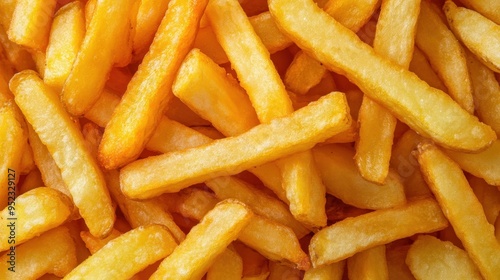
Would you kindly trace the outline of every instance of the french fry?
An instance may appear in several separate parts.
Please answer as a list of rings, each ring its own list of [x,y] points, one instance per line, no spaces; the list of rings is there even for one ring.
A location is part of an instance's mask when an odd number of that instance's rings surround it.
[[[51,230],[31,239],[25,243],[15,248],[15,256],[13,261],[8,251],[0,257],[0,279],[36,279],[46,274],[53,274],[59,277],[63,277],[69,273],[77,264],[75,249],[75,245],[66,227],[62,226]]]
[[[304,280],[339,280],[343,279],[344,269],[346,261],[339,261],[339,262],[326,265],[316,268],[312,268],[306,271],[304,275]]]
[[[202,218],[199,224],[192,228],[190,232],[187,234],[186,239],[177,246],[170,256],[163,260],[158,269],[149,279],[194,279],[201,278],[215,260],[226,248],[229,244],[237,238],[240,232],[249,222],[254,214],[244,205],[236,201],[226,200],[218,204]]]
[[[437,203],[433,198],[427,198],[410,202],[405,205],[389,209],[379,210],[356,217],[343,220],[321,230],[314,235],[309,246],[309,250],[312,263],[314,267],[336,262],[347,258],[358,252],[383,244],[419,233],[424,233],[437,231],[446,227],[448,223]]]
[[[415,280],[415,278],[409,269],[405,262],[405,261],[409,248],[408,244],[403,246],[396,246],[387,248],[386,253],[387,264],[388,268],[389,278],[387,279],[394,280]]]
[[[285,75],[284,82],[287,88],[291,91],[298,94],[306,94],[311,88],[319,83],[326,72],[326,70],[321,63],[309,57],[306,53],[300,51],[295,54],[294,59],[287,70]]]
[[[388,270],[386,256],[386,249],[385,245],[380,245],[357,253],[353,256],[347,259],[347,266],[348,276],[350,280],[363,279],[389,279]]]
[[[479,279],[483,279],[476,266],[465,251],[455,246],[450,242],[444,242],[430,235],[420,235],[416,241],[411,245],[406,258],[406,262],[414,276],[418,279]]]
[[[34,170],[36,166],[35,165],[33,157],[33,153],[30,144],[26,141],[23,146],[23,151],[19,167],[20,174],[25,175]],[[25,135],[24,139],[28,141],[28,139]]]
[[[216,177],[235,174],[254,166],[291,154],[307,150],[317,143],[349,127],[350,120],[344,95],[340,93],[332,93],[286,117],[278,119],[267,124],[262,124],[236,137],[220,139],[203,146],[182,151],[169,153],[136,161],[121,169],[120,174],[120,181],[124,194],[132,198],[143,198],[152,197],[165,192],[175,192],[190,185]],[[228,158],[223,152],[240,151]],[[167,166],[170,170],[169,175],[162,172],[163,166]],[[148,172],[148,181],[142,174]],[[208,156],[200,159],[200,153]],[[261,141],[262,137],[266,137],[266,141]],[[152,175],[158,171],[158,176]],[[252,149],[248,150],[251,145]]]
[[[486,218],[490,224],[494,224],[497,217],[500,213],[500,191],[494,187],[488,184],[482,179],[478,178],[474,176],[469,176],[468,181],[475,195],[481,204],[485,213]]]
[[[269,52],[272,54],[282,50],[292,45],[292,41],[280,31],[275,22],[268,11],[249,17],[249,20],[255,32]]]
[[[479,153],[471,154],[473,153],[464,153],[448,150],[443,151],[464,170],[476,176],[484,179],[488,184],[495,185],[500,185],[500,140],[496,140],[490,147],[483,151]]]
[[[470,113],[473,113],[474,107],[472,96],[472,90],[470,78],[468,73],[464,51],[456,38],[441,17],[440,12],[432,3],[422,0],[415,40],[416,45],[425,53],[431,64],[446,86],[451,97],[465,109]],[[461,77],[459,80],[455,77]]]
[[[133,42],[133,53],[135,56],[142,55],[145,53],[152,42],[160,24],[163,17],[168,7],[170,0],[153,1],[141,1],[138,9],[134,35]]]
[[[355,161],[362,176],[366,179],[380,184],[384,182],[389,172],[389,164],[391,156],[391,151],[397,120],[389,111],[375,102],[365,95],[362,102],[358,117],[359,127],[359,138],[356,143],[356,152]],[[376,31],[374,41],[374,49],[376,53],[390,60],[407,69],[412,57],[417,21],[420,8],[420,0],[409,1],[387,0],[382,2],[381,10],[376,27]]]
[[[366,24],[376,9],[379,7],[380,1],[376,0],[368,0],[364,1],[358,0],[353,1],[345,0],[329,0],[323,8],[325,11],[343,25],[355,32],[358,32],[362,26]]]
[[[415,45],[414,49],[412,59],[409,66],[409,70],[417,75],[421,79],[426,82],[431,86],[445,92],[448,91],[446,87],[438,76],[432,68],[427,59],[420,49],[419,49]]]
[[[123,97],[106,128],[99,150],[99,161],[107,169],[114,169],[128,163],[139,156],[158,123],[161,115],[171,97],[171,87],[177,71],[190,48],[195,36],[201,16],[208,0],[190,1],[172,1],[159,27],[160,32],[156,33],[155,38],[137,71],[134,75]],[[163,71],[157,71],[158,64],[162,67]],[[126,130],[122,129],[124,124],[128,125]]]
[[[223,64],[228,62],[228,58],[220,44],[217,39],[213,30],[210,26],[206,26],[208,27],[200,28],[197,34],[193,44],[193,48],[199,49],[216,63],[219,64]]]
[[[243,264],[242,259],[237,252],[233,250],[228,248],[222,252],[208,270],[206,276],[206,280],[217,280],[221,279],[234,280],[240,280],[243,275]]]
[[[68,274],[64,279],[94,279],[98,278],[115,279],[127,279],[151,264],[171,254],[177,244],[166,228],[160,225],[151,225],[149,226],[136,228],[110,241],[109,243],[79,265]],[[127,263],[127,265],[114,265],[117,261],[123,264]]]
[[[476,265],[483,276],[487,279],[496,279],[500,270],[500,245],[494,235],[494,227],[488,223],[481,205],[475,196],[468,183],[460,167],[443,153],[435,146],[429,143],[419,144],[418,151],[418,159],[422,171],[431,189],[443,210],[444,214],[450,222],[459,238],[462,242],[467,252]]]
[[[475,10],[487,17],[498,24],[500,24],[500,3],[494,0],[482,0],[484,1],[476,0],[460,0],[460,2],[466,6]]]
[[[353,160],[354,154],[354,150],[338,145],[327,145],[313,148],[313,153],[319,171],[326,188],[327,192],[340,199],[345,203],[364,209],[382,209],[405,205],[406,201],[404,187],[399,177],[395,172],[391,171],[384,185],[379,185],[366,180],[360,176]]]
[[[36,51],[45,51],[46,46],[47,44],[53,16],[55,11],[57,0],[51,0],[47,1],[39,0],[34,1],[26,0],[17,0],[15,9],[7,32],[10,40],[15,43],[26,47]]]
[[[85,18],[83,8],[83,4],[79,1],[75,1],[64,6],[57,11],[54,17],[46,51],[46,62],[44,74],[44,82],[48,85],[54,88],[57,92],[61,92],[65,82],[71,71],[74,62],[78,54],[79,49],[85,35]]]
[[[8,250],[12,244],[19,245],[26,241],[60,225],[68,220],[73,210],[73,205],[69,199],[63,194],[53,189],[44,187],[40,187],[18,196],[14,202],[0,212],[0,219],[2,226],[0,229],[0,235],[5,237],[0,244],[0,251]],[[12,238],[7,239],[7,236],[12,236],[11,230],[15,232],[14,243],[12,243]]]
[[[94,254],[112,240],[118,237],[123,234],[123,233],[114,228],[113,229],[109,235],[103,239],[97,238],[91,235],[90,232],[86,231],[82,231],[80,232],[80,236],[83,241],[85,245],[92,255]]]
[[[28,173],[24,179],[19,189],[19,194],[23,194],[31,190],[39,187],[44,185],[41,175],[40,171],[36,168],[35,169]]]
[[[31,55],[27,50],[9,40],[6,31],[0,27],[0,43],[3,47],[6,53],[8,60],[10,61],[17,71],[20,71],[28,69],[35,69],[35,64]]]
[[[95,160],[85,146],[83,136],[64,109],[57,96],[49,87],[45,85],[35,72],[27,70],[13,76],[10,82],[10,87],[15,96],[15,100],[26,118],[47,148],[61,171],[62,178],[72,195],[72,199],[93,235],[99,237],[104,236],[111,230],[115,217],[114,211],[105,184],[103,176]],[[47,117],[52,122],[46,122]],[[62,138],[64,134],[69,134]]]
[[[462,7],[458,7],[451,1],[446,1],[443,7],[445,13],[450,27],[454,33],[464,44],[468,49],[472,52],[489,68],[496,72],[500,72],[500,26],[487,18],[476,12]]]
[[[432,88],[412,74],[376,55],[370,47],[362,43],[355,35],[326,14],[309,0],[302,0],[290,2],[283,0],[271,0],[269,4],[270,12],[286,34],[292,37],[295,43],[310,53],[332,71],[340,71],[364,91],[372,99],[388,109],[397,117],[419,133],[434,140],[444,146],[455,149],[472,151],[483,149],[489,145],[495,140],[496,136],[490,127],[480,123],[477,119],[458,106],[449,96],[438,90]],[[319,36],[313,36],[309,30],[327,30]],[[441,118],[444,114],[448,118]],[[401,91],[407,94],[401,95]]]

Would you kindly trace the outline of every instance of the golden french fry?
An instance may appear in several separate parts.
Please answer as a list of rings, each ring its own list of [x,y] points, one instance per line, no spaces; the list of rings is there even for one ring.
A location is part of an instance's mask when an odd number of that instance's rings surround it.
[[[498,24],[500,24],[500,3],[494,0],[461,0],[460,2],[466,6],[473,9],[487,17]]]
[[[150,279],[193,279],[201,278],[215,260],[226,248],[229,244],[237,238],[240,232],[249,222],[253,214],[245,205],[235,201],[227,200],[217,204],[214,208],[205,215],[198,225],[192,228],[187,235],[185,240],[176,247],[172,254],[163,261],[157,271],[152,275]]]
[[[412,59],[409,66],[409,70],[417,75],[421,79],[426,82],[431,86],[445,92],[448,91],[446,87],[438,76],[432,68],[427,59],[420,49],[419,49],[415,45],[414,49]]]
[[[134,35],[133,42],[133,54],[141,56],[145,53],[152,42],[160,24],[163,17],[168,7],[170,0],[164,0],[158,1],[150,0],[148,1],[141,1],[138,9]]]
[[[35,168],[27,174],[22,183],[19,189],[19,193],[20,195],[25,193],[31,190],[39,187],[44,185],[39,169]]]
[[[228,248],[218,256],[214,262],[210,267],[207,272],[206,276],[207,280],[217,280],[221,279],[234,280],[240,280],[243,275],[243,264],[242,259],[237,252],[233,250]]]
[[[132,198],[143,198],[152,197],[165,192],[174,192],[193,184],[215,177],[236,174],[253,166],[277,159],[277,158],[309,149],[315,144],[349,127],[350,123],[345,96],[340,93],[332,93],[286,117],[278,119],[267,124],[262,124],[236,137],[220,139],[206,145],[182,151],[169,153],[158,156],[136,161],[121,169],[120,174],[120,180],[124,194]],[[223,152],[239,151],[229,157],[225,156]],[[170,170],[169,174],[164,174],[162,166],[167,166]],[[148,181],[142,174],[148,172]],[[208,155],[200,159],[200,154]],[[266,141],[261,141],[262,137],[266,137]],[[252,146],[252,151],[248,150],[248,146]],[[156,171],[158,176],[153,175]]]
[[[269,52],[272,54],[282,50],[292,45],[292,41],[280,31],[275,22],[268,11],[249,17],[249,20],[255,32]]]
[[[326,70],[321,63],[309,57],[306,53],[300,51],[295,54],[294,59],[288,68],[285,75],[284,82],[287,88],[291,91],[298,94],[306,94],[311,88],[319,83],[326,72]]]
[[[229,62],[226,54],[221,46],[218,41],[213,30],[210,26],[206,26],[208,27],[200,28],[197,34],[193,44],[193,48],[199,49],[216,63],[219,64],[223,64]]]
[[[435,146],[429,143],[419,144],[418,151],[419,149],[418,159],[422,171],[431,189],[443,210],[444,214],[450,222],[469,255],[477,266],[482,275],[488,279],[493,279],[497,277],[500,270],[500,245],[494,235],[494,227],[488,223],[481,205],[475,196],[459,166],[449,158]]]
[[[312,268],[306,271],[304,275],[304,280],[339,280],[343,279],[344,268],[346,261],[340,261],[338,262],[321,266],[316,268]]]
[[[26,118],[38,135],[43,144],[46,145],[54,160],[61,171],[62,178],[71,193],[73,201],[93,235],[99,237],[104,236],[111,230],[115,216],[109,195],[106,188],[104,179],[96,161],[85,146],[83,136],[64,109],[57,96],[33,71],[27,70],[14,75],[10,82],[11,89],[15,96],[15,100]],[[52,120],[47,123],[47,119]]]
[[[419,16],[417,32],[415,38],[416,45],[425,53],[431,64],[441,78],[448,89],[451,97],[463,108],[473,114],[474,106],[472,96],[472,89],[464,52],[459,42],[443,20],[440,15],[441,11],[433,4],[422,0],[421,9]]]
[[[61,92],[66,79],[70,73],[85,35],[85,18],[83,8],[83,4],[79,1],[74,1],[64,6],[57,11],[54,17],[46,51],[46,62],[44,74],[44,82],[48,85],[54,88],[57,92]]]
[[[410,202],[405,205],[389,209],[379,210],[352,218],[345,219],[321,230],[314,235],[309,246],[309,250],[312,263],[314,267],[339,261],[347,258],[358,252],[383,244],[419,233],[424,233],[437,231],[446,227],[448,223],[437,203],[433,198],[427,198]]]
[[[47,273],[55,275],[59,277],[63,277],[69,273],[77,264],[75,249],[75,245],[66,227],[58,227],[35,237],[15,248],[14,251],[9,250],[0,256],[0,279],[12,279],[16,280],[29,279],[36,279]]]
[[[126,92],[107,126],[99,150],[99,160],[106,169],[114,169],[127,163],[138,157],[152,134],[160,119],[162,113],[171,97],[171,87],[177,71],[190,48],[195,36],[201,16],[208,0],[200,0],[195,2],[175,1],[171,2],[159,28],[160,32],[156,33],[155,38],[140,66],[130,82]],[[157,70],[158,65],[162,66],[162,71]],[[124,124],[127,124],[127,130],[122,129]]]
[[[57,0],[51,0],[47,1],[39,0],[34,1],[26,0],[17,0],[15,9],[12,15],[12,19],[9,26],[8,35],[10,40],[15,43],[37,51],[45,51],[47,44],[53,16],[55,11]]]
[[[269,5],[270,11],[279,25],[299,46],[307,51],[331,70],[341,71],[352,81],[362,89],[364,93],[383,106],[387,108],[397,117],[419,133],[434,140],[444,146],[460,150],[482,150],[495,140],[496,136],[489,126],[480,123],[477,119],[458,106],[449,96],[438,90],[432,88],[412,74],[376,55],[370,47],[362,43],[355,35],[325,13],[309,0],[301,0],[290,2],[283,0],[270,0]],[[326,30],[319,36],[313,36],[309,30]],[[443,114],[448,117],[442,119]],[[407,93],[402,96],[401,92]]]
[[[114,1],[105,0],[96,2],[89,25],[75,61],[67,79],[64,84],[62,91],[62,99],[67,110],[74,115],[81,115],[87,111],[96,101],[99,97],[104,87],[108,75],[113,65],[123,59],[127,54],[128,45],[125,40],[129,40],[130,24],[134,3],[132,0],[126,0],[119,5],[115,5]],[[93,71],[88,71],[88,69],[93,69]]]
[[[122,235],[122,232],[118,231],[117,229],[113,228],[113,229],[109,235],[103,239],[97,238],[91,235],[90,232],[86,231],[82,231],[80,232],[80,236],[86,247],[90,252],[92,255],[94,254],[103,247],[110,241]]]
[[[411,245],[406,258],[406,262],[414,276],[418,279],[426,280],[427,279],[483,279],[476,266],[465,251],[455,246],[450,242],[444,242],[430,235],[420,235],[416,241]]]
[[[326,187],[327,192],[340,199],[346,203],[364,209],[381,209],[404,205],[406,202],[404,187],[399,177],[395,172],[391,171],[388,176],[384,185],[379,185],[366,180],[360,176],[353,160],[354,154],[354,150],[338,145],[324,145],[326,146],[314,147],[313,152],[317,166]]]
[[[389,279],[388,270],[386,256],[386,249],[385,245],[380,245],[357,253],[353,256],[347,259],[347,266],[348,276],[350,280],[363,279]]]
[[[497,217],[500,213],[500,191],[493,186],[489,185],[482,179],[478,178],[474,176],[468,176],[468,181],[475,195],[478,199],[482,206],[485,213],[487,219],[490,224],[494,224]]]
[[[156,261],[160,260],[171,254],[177,244],[167,229],[160,225],[151,225],[149,226],[136,228],[108,242],[108,244],[96,252],[90,257],[80,264],[67,275],[64,279],[94,279],[98,278],[113,279],[127,279]],[[115,265],[116,263],[126,264],[128,265]]]
[[[379,7],[380,1],[376,0],[368,0],[364,1],[358,0],[330,0],[324,5],[323,9],[330,15],[343,25],[348,28],[355,32],[359,31],[361,27],[367,23],[376,9]]]
[[[389,276],[389,279],[394,280],[416,280],[406,264],[405,261],[409,247],[407,244],[403,246],[396,246],[387,248],[386,252],[386,256]]]

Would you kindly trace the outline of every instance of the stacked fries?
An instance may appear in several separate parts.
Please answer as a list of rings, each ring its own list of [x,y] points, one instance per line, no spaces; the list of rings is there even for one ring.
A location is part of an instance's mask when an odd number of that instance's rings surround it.
[[[500,9],[498,0],[140,0],[7,0],[0,3],[0,279],[474,279],[500,279]]]

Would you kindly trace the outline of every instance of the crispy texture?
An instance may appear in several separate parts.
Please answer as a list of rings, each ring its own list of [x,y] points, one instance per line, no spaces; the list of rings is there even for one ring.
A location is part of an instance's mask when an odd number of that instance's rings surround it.
[[[152,275],[150,279],[194,279],[201,278],[215,260],[226,248],[229,244],[237,238],[240,232],[249,222],[253,214],[244,204],[235,201],[227,200],[217,204],[214,208],[205,215],[198,225],[192,228],[186,237],[173,252],[172,254],[163,261],[157,271]]]
[[[429,235],[420,235],[416,241],[411,245],[406,258],[406,262],[415,277],[422,280],[429,279],[483,279],[476,266],[465,251],[455,246],[450,242],[445,242]]]
[[[319,268],[312,268],[306,271],[304,275],[304,280],[339,280],[343,279],[344,268],[346,261],[340,261],[335,263],[334,263],[318,267]]]
[[[217,280],[221,279],[234,280],[240,280],[243,275],[243,264],[242,259],[237,252],[229,248],[219,255],[215,261],[208,270],[206,276],[206,280]]]
[[[478,267],[482,275],[487,279],[493,279],[498,276],[498,271],[500,271],[500,245],[497,241],[494,235],[494,227],[488,223],[481,205],[475,196],[468,183],[460,167],[443,153],[435,146],[429,143],[419,144],[418,151],[418,160],[427,182],[443,210],[443,211],[469,255]]]
[[[388,109],[397,117],[419,133],[430,138],[444,146],[461,150],[482,150],[495,140],[496,136],[489,126],[480,123],[477,119],[458,106],[449,96],[438,90],[432,88],[412,74],[376,55],[370,47],[364,44],[352,33],[308,0],[302,0],[290,2],[283,0],[271,0],[269,3],[270,11],[285,33],[292,37],[296,44],[309,52],[317,59],[332,70],[336,70],[345,75],[358,86],[372,99]],[[315,36],[311,30],[326,30],[321,35]],[[444,114],[448,118],[441,118]]]
[[[10,265],[8,261],[10,259],[6,251],[0,258],[0,279],[36,279],[47,273],[55,275],[59,277],[63,277],[69,273],[77,264],[75,245],[69,233],[68,228],[64,227],[58,227],[31,239],[15,249],[16,258],[15,265],[15,272],[8,271]]]
[[[467,47],[473,53],[489,68],[493,71],[500,72],[500,26],[487,18],[476,12],[462,7],[458,7],[451,1],[446,1],[443,7],[445,13],[449,24],[454,33]]]
[[[138,157],[158,124],[161,115],[166,108],[168,102],[171,98],[171,88],[175,75],[181,64],[183,59],[190,49],[196,33],[201,16],[208,0],[194,0],[186,1],[174,0],[170,4],[159,28],[160,32],[156,33],[155,38],[141,64],[130,82],[126,91],[106,128],[99,150],[99,161],[107,169],[114,169],[128,163]],[[158,67],[162,67],[162,71],[158,71]]]
[[[447,227],[448,223],[437,203],[434,199],[428,198],[410,202],[405,205],[389,209],[379,210],[352,218],[345,219],[321,230],[314,235],[309,246],[310,257],[314,267],[339,261],[347,258],[358,252],[383,244],[419,233],[433,232]]]
[[[477,11],[490,19],[498,24],[500,24],[500,4],[498,1],[494,0],[461,0],[460,2],[464,4],[464,5]]]
[[[17,74],[10,80],[10,87],[15,96],[15,100],[26,118],[38,135],[42,143],[46,145],[54,160],[61,171],[62,178],[71,193],[74,202],[93,235],[101,237],[106,235],[111,230],[115,217],[114,212],[102,173],[99,168],[96,161],[92,156],[85,145],[83,137],[60,102],[57,95],[41,81],[35,72],[27,70]],[[68,135],[62,139],[61,135]]]
[[[340,199],[345,203],[351,205],[364,209],[382,209],[405,205],[406,201],[404,187],[398,175],[393,170],[389,174],[384,185],[379,185],[366,180],[360,176],[353,160],[354,154],[354,150],[338,145],[324,145],[326,146],[314,147],[313,152],[317,166],[326,187],[327,193],[331,194]]]
[[[347,259],[347,266],[348,276],[350,280],[373,279],[388,279],[388,270],[386,256],[386,245],[380,245],[357,253],[353,256]]]
[[[115,1],[105,0],[98,0],[96,5],[79,51],[70,73],[62,89],[62,100],[67,110],[74,115],[82,115],[97,101],[103,89],[109,73],[113,65],[124,57],[124,51],[128,48],[123,38],[129,38],[130,24],[134,2],[133,0],[126,0],[121,2],[121,5],[115,5]]]
[[[268,124],[262,124],[236,137],[220,139],[203,146],[171,153],[136,161],[121,169],[120,177],[123,193],[132,198],[145,198],[155,196],[165,192],[174,192],[193,184],[219,176],[236,174],[253,166],[277,159],[277,158],[309,149],[315,144],[349,127],[350,119],[344,94],[339,93],[333,93],[295,112],[290,116],[278,119]],[[167,166],[170,170],[169,174],[164,174],[162,166]],[[148,172],[148,181],[142,174]],[[199,154],[205,155],[202,159]]]
[[[359,31],[363,25],[365,25],[370,19],[375,10],[379,7],[379,2],[381,1],[375,0],[330,0],[324,5],[323,9],[330,15],[343,25],[348,28],[355,32]]]
[[[46,51],[44,78],[44,82],[48,85],[54,88],[57,92],[61,92],[65,82],[71,71],[75,60],[78,54],[80,47],[85,35],[85,20],[83,8],[83,3],[76,1],[68,4],[58,10],[54,17]]]
[[[136,228],[110,241],[109,243],[79,265],[66,276],[65,279],[94,279],[98,278],[115,279],[128,279],[151,264],[171,254],[177,244],[167,229],[160,225],[151,225],[149,226]],[[116,263],[126,264],[128,265],[115,265]]]

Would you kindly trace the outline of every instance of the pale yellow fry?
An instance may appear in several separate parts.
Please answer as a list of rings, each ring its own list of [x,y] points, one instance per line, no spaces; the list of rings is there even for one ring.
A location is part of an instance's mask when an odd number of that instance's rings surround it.
[[[206,277],[207,280],[218,280],[222,279],[233,280],[240,280],[243,275],[243,264],[241,256],[237,252],[233,250],[228,248],[218,256],[214,262],[210,267],[207,272]]]
[[[79,49],[85,35],[85,18],[83,4],[79,0],[68,4],[60,8],[56,13],[54,17],[46,51],[44,82],[48,85],[52,87],[59,93],[62,89],[66,79],[71,71],[74,62],[78,54]]]
[[[338,145],[324,145],[326,146],[314,147],[313,152],[317,166],[328,193],[340,199],[345,203],[364,209],[381,209],[404,205],[406,202],[404,187],[399,177],[395,172],[391,170],[384,184],[380,185],[368,181],[361,177],[357,169],[353,160],[354,154],[354,150]]]
[[[356,152],[355,161],[362,176],[366,179],[380,184],[384,182],[389,172],[389,164],[391,156],[391,151],[397,120],[389,111],[375,102],[365,95],[358,115],[359,129],[359,137],[356,143]],[[379,17],[377,22],[375,36],[373,45],[376,53],[392,61],[406,69],[408,69],[412,57],[417,21],[420,9],[420,0],[383,0]]]
[[[443,210],[443,211],[469,255],[478,267],[482,275],[487,279],[496,279],[500,270],[500,244],[496,239],[494,233],[494,227],[488,223],[481,205],[475,196],[459,166],[450,159],[435,146],[429,143],[419,144],[418,161],[431,190],[434,194]]]
[[[191,185],[216,177],[235,174],[254,166],[288,155],[310,149],[315,144],[349,127],[351,121],[348,112],[345,95],[338,93],[332,93],[284,118],[280,118],[267,124],[262,124],[236,137],[220,139],[203,146],[181,151],[169,153],[136,161],[121,169],[120,174],[121,185],[124,194],[132,198],[143,198],[152,197],[165,192],[174,192]],[[164,168],[168,168],[169,172],[165,175]]]
[[[72,212],[73,206],[68,197],[56,190],[45,187],[40,187],[32,190],[17,197],[15,201],[0,212],[0,235],[5,237],[0,242],[0,251],[7,250],[12,244],[19,245],[32,238],[37,236],[46,231],[56,227],[67,221]],[[11,230],[15,233],[12,238],[6,238],[12,235]],[[11,243],[13,239],[15,243]]]
[[[344,269],[346,261],[340,261],[338,262],[322,266],[315,268],[311,268],[305,272],[303,280],[339,280],[343,279]]]
[[[478,153],[465,153],[448,150],[443,151],[464,170],[478,177],[483,178],[487,182],[492,185],[500,186],[500,140],[496,140],[490,147],[483,151]]]
[[[47,273],[55,275],[59,277],[63,277],[71,271],[77,264],[76,251],[74,242],[67,227],[58,227],[31,239],[25,243],[15,248],[15,260],[12,261],[11,257],[8,255],[10,251],[5,252],[0,258],[0,279],[22,280],[31,279],[37,279]],[[15,273],[7,268],[14,266]]]
[[[457,7],[452,1],[446,1],[443,8],[450,26],[454,33],[464,44],[468,49],[472,52],[489,68],[496,72],[500,72],[500,26],[487,18],[476,12],[462,7]]]
[[[465,251],[455,246],[450,242],[446,241],[442,241],[430,235],[421,235],[411,246],[406,257],[406,261],[413,275],[420,280],[445,279],[483,279],[476,266]]]
[[[168,256],[173,251],[177,244],[167,229],[160,225],[151,225],[134,229],[112,240],[105,246],[88,258],[69,273],[64,279],[128,279],[151,264]]]
[[[413,52],[413,56],[409,66],[409,70],[417,75],[421,79],[427,83],[431,86],[445,92],[448,90],[441,80],[437,75],[430,65],[427,59],[420,49],[415,46]],[[472,81],[472,76],[471,79]]]
[[[57,0],[17,0],[16,6],[12,16],[8,31],[8,35],[10,40],[15,43],[38,51],[44,51],[46,47],[52,22],[52,18],[55,11]]]
[[[93,235],[98,237],[105,236],[111,229],[115,219],[115,215],[102,173],[99,168],[96,161],[89,152],[81,133],[61,104],[57,95],[32,71],[27,70],[17,74],[10,80],[10,87],[15,96],[15,100],[26,118],[48,149],[61,172],[62,178],[71,193],[74,202]]]
[[[110,71],[114,63],[118,62],[122,58],[124,50],[128,48],[122,38],[129,38],[130,27],[133,7],[135,1],[131,0],[122,1],[118,6],[113,0],[98,0],[84,38],[71,71],[62,89],[62,100],[67,110],[74,115],[82,115],[94,104],[101,94]]]
[[[388,270],[386,256],[386,249],[385,245],[380,245],[357,253],[353,256],[347,259],[347,266],[348,276],[350,280],[374,279],[373,280],[379,279],[381,280],[388,279]]]
[[[460,0],[460,2],[464,4],[464,5],[473,9],[477,11],[490,19],[498,24],[500,24],[500,2],[499,2],[495,0]]]
[[[492,71],[477,59],[474,55],[467,51],[466,50],[467,63],[472,83],[474,100],[476,113],[480,120],[489,125],[490,125],[497,135],[500,135],[500,115],[496,112],[500,112],[500,87],[499,83],[495,77],[494,72]]]
[[[306,50],[330,69],[339,71],[344,74],[374,100],[390,110],[397,117],[419,133],[430,138],[444,146],[461,150],[479,150],[491,144],[497,137],[490,127],[478,122],[477,118],[469,114],[444,93],[436,89],[431,88],[415,75],[376,55],[370,47],[359,40],[356,35],[348,30],[320,9],[310,0],[287,1],[283,0],[269,0],[270,12],[281,27],[300,47]],[[322,30],[321,35],[316,36],[311,30]]]
[[[451,97],[463,108],[473,114],[474,106],[472,96],[472,89],[464,52],[459,42],[443,20],[437,7],[433,4],[426,1],[421,1],[421,10],[419,16],[415,41],[416,45],[425,53],[431,64],[448,89]]]
[[[124,165],[138,157],[158,124],[160,117],[172,96],[171,87],[177,71],[190,48],[196,34],[201,16],[208,0],[188,1],[174,0],[170,2],[169,7],[162,21],[148,52],[128,85],[127,89],[105,130],[103,138],[99,148],[99,161],[107,169],[114,169]]]
[[[347,258],[358,252],[383,244],[419,233],[434,232],[447,227],[448,223],[435,199],[427,198],[410,202],[403,206],[376,211],[352,218],[345,219],[321,230],[314,235],[309,246],[310,257],[314,267],[339,261]]]
[[[355,32],[359,31],[363,25],[365,25],[370,19],[375,10],[379,7],[380,0],[330,0],[324,5],[323,9],[334,18],[343,25],[348,28]]]
[[[253,214],[245,205],[236,201],[227,200],[217,204],[215,207],[204,216],[200,223],[193,227],[187,235],[185,240],[176,247],[172,254],[163,261],[156,272],[152,275],[150,279],[197,279],[202,277],[215,260],[226,248],[229,244],[237,238],[240,232],[249,222]]]

